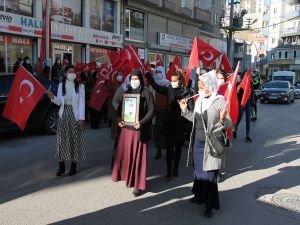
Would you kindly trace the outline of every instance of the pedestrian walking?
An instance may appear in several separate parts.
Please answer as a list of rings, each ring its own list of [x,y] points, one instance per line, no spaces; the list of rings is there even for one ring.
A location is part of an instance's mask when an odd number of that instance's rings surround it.
[[[140,71],[134,70],[130,76],[130,86],[125,93],[128,94],[140,94],[139,115],[139,120],[133,127],[125,126],[125,124],[121,117],[123,105],[119,102],[117,111],[118,119],[118,125],[121,129],[112,174],[112,180],[115,182],[122,180],[126,182],[126,186],[134,188],[133,192],[134,196],[138,196],[146,190],[146,165],[147,143],[149,142],[151,135],[151,121],[154,115],[154,104],[153,97],[149,90],[144,87],[143,77]],[[121,99],[120,96],[115,96],[116,99]],[[122,93],[117,91],[116,95]]]
[[[54,82],[59,83],[59,77],[61,73],[62,68],[61,59],[60,57],[57,57],[54,64],[53,65],[51,71],[51,78]]]
[[[59,84],[58,88],[57,97],[52,92],[48,91],[48,95],[52,102],[60,106],[58,124],[57,131],[56,152],[55,156],[59,162],[59,168],[56,175],[60,176],[64,175],[65,171],[65,161],[71,160],[71,167],[69,172],[69,176],[72,176],[76,174],[77,166],[78,161],[86,159],[86,149],[84,137],[85,104],[85,89],[83,84],[79,84],[76,78],[75,68],[72,64],[65,67],[65,75],[63,81]]]
[[[227,116],[226,102],[223,96],[217,95],[218,85],[216,74],[210,72],[199,76],[198,86],[200,95],[195,104],[194,109],[188,108],[187,101],[186,99],[179,101],[180,107],[182,111],[182,116],[193,122],[193,127],[190,140],[189,154],[192,155],[192,160],[194,168],[194,181],[192,191],[194,196],[190,201],[194,203],[205,204],[205,217],[213,217],[213,209],[220,209],[217,180],[218,172],[221,169],[222,159],[213,157],[210,153],[211,146],[206,142],[206,137],[204,129],[206,125],[207,133],[211,133],[211,131],[222,125],[226,129],[231,127],[231,121],[228,115]]]

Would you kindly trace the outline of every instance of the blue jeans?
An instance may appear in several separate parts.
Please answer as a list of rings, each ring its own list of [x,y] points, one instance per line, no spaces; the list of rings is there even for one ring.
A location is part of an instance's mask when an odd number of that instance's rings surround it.
[[[246,115],[246,136],[249,136],[250,132],[251,115],[251,108],[252,108],[250,99],[249,99],[246,104],[244,109],[240,104],[239,109],[239,113],[238,122],[236,126],[236,130],[238,130],[238,126],[241,121],[243,117],[244,111]]]

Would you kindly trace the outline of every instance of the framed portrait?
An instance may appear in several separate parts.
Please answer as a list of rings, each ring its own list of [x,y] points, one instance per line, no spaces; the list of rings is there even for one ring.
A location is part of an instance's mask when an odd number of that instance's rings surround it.
[[[140,98],[140,94],[124,94],[123,97],[122,117],[123,121],[124,121],[126,126],[134,126],[139,120],[139,112]]]

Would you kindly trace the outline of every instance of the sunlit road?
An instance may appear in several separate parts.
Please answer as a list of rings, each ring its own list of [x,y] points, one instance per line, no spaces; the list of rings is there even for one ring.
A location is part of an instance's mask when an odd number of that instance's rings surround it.
[[[244,139],[245,129],[243,120],[239,129],[238,138],[234,140],[233,147],[227,158],[224,179],[219,185],[221,208],[210,220],[203,217],[203,206],[195,205],[188,202],[191,197],[192,168],[185,168],[186,148],[184,152],[179,177],[169,182],[164,180],[165,166],[165,160],[153,160],[154,151],[151,143],[148,153],[148,177],[147,186],[148,192],[140,197],[134,198],[131,193],[132,189],[127,189],[123,182],[113,183],[110,178],[110,164],[113,142],[109,138],[110,133],[108,128],[102,128],[98,130],[86,130],[86,136],[88,147],[88,159],[79,165],[78,175],[71,177],[56,177],[57,163],[54,158],[55,136],[37,135],[20,135],[0,141],[0,224],[11,225],[24,224],[85,225],[93,224],[110,225],[198,225],[202,224],[225,225],[278,225],[299,225],[300,216],[300,100],[295,100],[295,104],[267,104],[259,105],[258,121],[251,123],[251,135],[253,143],[245,143]]]

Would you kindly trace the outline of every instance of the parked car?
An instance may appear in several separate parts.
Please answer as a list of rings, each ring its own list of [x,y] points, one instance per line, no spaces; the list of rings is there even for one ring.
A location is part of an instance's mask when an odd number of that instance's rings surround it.
[[[260,95],[260,101],[261,103],[265,103],[266,101],[271,102],[282,102],[287,103],[294,102],[294,88],[290,83],[289,81],[271,81],[267,83],[264,86]]]
[[[33,110],[30,116],[26,125],[25,129],[33,129],[31,128],[39,129],[48,134],[56,134],[58,114],[59,107],[50,101],[50,100],[46,94],[44,95]],[[9,75],[0,75],[0,134],[3,134],[19,130],[16,124],[4,118],[2,115],[6,101],[7,101],[8,94],[13,81],[15,75],[11,74]],[[46,89],[50,89],[53,93],[57,94],[58,85],[44,77],[40,76],[34,76]]]
[[[298,85],[295,85],[295,89],[294,92],[295,98],[300,98],[300,84],[296,84]]]

